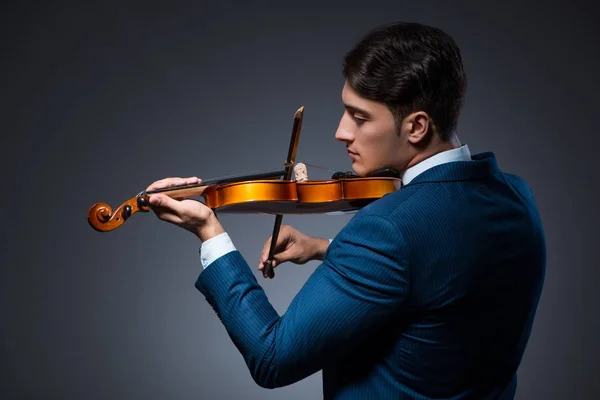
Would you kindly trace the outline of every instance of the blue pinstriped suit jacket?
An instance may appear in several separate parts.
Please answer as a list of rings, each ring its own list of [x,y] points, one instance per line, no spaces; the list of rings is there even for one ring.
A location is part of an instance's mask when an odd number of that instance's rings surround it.
[[[510,399],[514,396],[517,370],[530,334],[545,275],[545,244],[542,226],[531,191],[523,180],[514,175],[501,172],[492,152],[472,156],[472,161],[447,163],[427,170],[397,192],[390,194],[360,210],[330,244],[323,262],[310,277],[281,317],[271,305],[249,266],[237,250],[222,256],[199,275],[196,286],[211,304],[245,361],[254,380],[262,387],[274,388],[292,384],[322,369],[324,399]]]

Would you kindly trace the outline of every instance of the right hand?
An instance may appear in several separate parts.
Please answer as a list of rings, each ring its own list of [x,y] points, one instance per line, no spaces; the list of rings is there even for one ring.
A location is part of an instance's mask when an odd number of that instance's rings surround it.
[[[272,264],[273,269],[280,264],[289,261],[298,264],[303,264],[315,259],[322,259],[326,249],[329,244],[329,240],[311,237],[295,229],[288,225],[282,225],[278,237],[276,245],[274,250]],[[265,243],[259,260],[258,269],[262,271],[265,278],[269,277],[274,278],[274,271],[270,277],[265,266],[269,254],[272,238],[271,236]]]

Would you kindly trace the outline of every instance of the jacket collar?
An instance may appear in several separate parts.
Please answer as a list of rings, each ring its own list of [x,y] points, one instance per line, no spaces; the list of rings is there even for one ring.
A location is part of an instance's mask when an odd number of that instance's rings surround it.
[[[441,164],[431,167],[418,175],[404,186],[408,186],[417,184],[435,182],[464,181],[485,179],[500,173],[500,170],[493,152],[486,152],[472,155],[470,161],[454,161]]]
[[[440,152],[428,158],[409,168],[400,175],[404,185],[408,184],[416,177],[427,170],[438,165],[450,162],[459,161],[471,161],[471,154],[468,145],[465,144],[460,147]]]

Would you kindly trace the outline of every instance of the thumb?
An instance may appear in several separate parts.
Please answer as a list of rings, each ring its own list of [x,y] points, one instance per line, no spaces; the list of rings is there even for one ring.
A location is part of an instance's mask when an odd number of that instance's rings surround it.
[[[149,200],[149,204],[158,207],[167,209],[179,214],[180,208],[180,202],[168,196],[163,194],[158,193],[150,195]]]
[[[274,267],[279,264],[293,259],[294,257],[293,250],[293,246],[291,246],[280,252],[275,252],[272,258],[272,266]],[[263,255],[262,259],[262,263],[265,264],[268,258],[268,251],[266,251]]]

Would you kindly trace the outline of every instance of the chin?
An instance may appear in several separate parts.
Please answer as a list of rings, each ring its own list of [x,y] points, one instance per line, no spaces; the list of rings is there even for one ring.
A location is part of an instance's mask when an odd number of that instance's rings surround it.
[[[357,175],[361,177],[363,177],[367,175],[368,171],[363,167],[355,162],[353,162],[352,165],[352,171]]]

